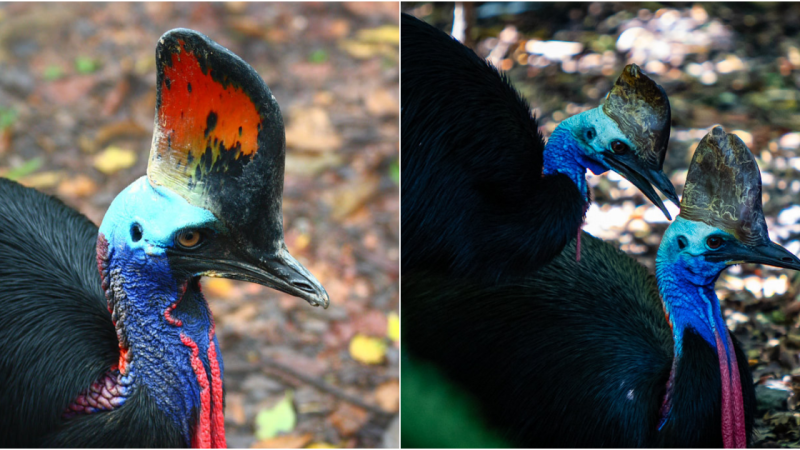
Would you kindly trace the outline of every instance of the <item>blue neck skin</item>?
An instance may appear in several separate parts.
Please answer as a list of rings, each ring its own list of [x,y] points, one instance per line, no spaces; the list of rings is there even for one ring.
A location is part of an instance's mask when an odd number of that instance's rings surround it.
[[[591,152],[591,146],[584,141],[583,134],[587,127],[591,127],[596,135],[609,121],[599,107],[571,117],[560,123],[548,140],[544,150],[543,175],[562,173],[570,177],[584,197],[585,202],[589,202],[589,195],[586,180],[586,169],[591,170],[596,176],[609,170],[605,166],[588,156],[584,148]]]
[[[734,349],[728,347],[727,329],[714,288],[716,281],[723,270],[728,266],[724,263],[709,263],[701,255],[705,250],[704,243],[709,234],[722,232],[703,223],[689,221],[679,216],[670,226],[664,236],[656,258],[656,275],[663,304],[673,331],[674,349],[673,373],[669,376],[671,385],[677,363],[683,353],[683,338],[686,330],[691,328],[709,344],[717,352],[717,335],[720,336],[728,358],[728,365],[732,364],[731,355]],[[685,248],[681,249],[678,244],[678,236],[683,236]],[[663,427],[670,411],[666,411],[659,428]],[[733,364],[730,370],[739,370]]]
[[[127,364],[120,368],[125,379],[133,384],[133,389],[145,388],[160,409],[176,423],[189,446],[194,423],[190,421],[201,405],[201,388],[192,365],[192,349],[182,342],[182,335],[191,339],[198,347],[198,355],[210,379],[212,373],[208,358],[209,345],[215,346],[220,372],[222,365],[217,339],[209,340],[213,320],[207,304],[199,290],[189,287],[191,293],[183,295],[192,281],[188,275],[178,277],[171,269],[165,249],[173,245],[174,232],[190,226],[215,226],[216,219],[210,212],[190,205],[181,197],[162,187],[153,188],[144,176],[126,189],[114,200],[101,225],[99,238],[108,241],[108,248],[104,255],[98,250],[104,284],[107,298],[122,349],[127,348]],[[131,230],[137,223],[144,233],[137,240]]]

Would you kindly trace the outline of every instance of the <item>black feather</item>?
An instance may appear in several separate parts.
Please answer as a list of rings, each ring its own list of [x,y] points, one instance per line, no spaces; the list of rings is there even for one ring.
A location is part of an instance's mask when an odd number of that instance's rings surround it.
[[[61,416],[68,404],[119,361],[117,337],[101,286],[96,260],[97,227],[84,216],[54,198],[0,177],[0,447],[72,446],[109,447],[164,447],[184,446],[180,433],[157,409],[145,390],[140,388],[117,410],[92,414],[65,421]]]
[[[720,419],[721,401],[719,366],[715,350],[692,331],[685,336],[684,353],[677,371],[671,418],[661,432],[657,431],[660,410],[673,358],[672,332],[665,317],[655,277],[633,259],[611,245],[583,233],[581,262],[576,261],[574,241],[553,262],[529,276],[500,284],[418,273],[403,276],[403,347],[415,356],[435,363],[450,378],[477,398],[488,423],[493,424],[503,437],[521,447],[561,447],[722,446]],[[748,443],[751,439],[755,404],[755,393],[747,361],[737,341],[733,338],[741,377]]]
[[[564,174],[542,177],[544,143],[528,104],[498,71],[472,51],[444,33],[408,15],[402,15],[402,52],[402,226],[403,234],[402,261],[403,273],[425,269],[459,276],[501,279],[524,274],[548,262],[576,235],[584,217],[584,200],[576,185]]]

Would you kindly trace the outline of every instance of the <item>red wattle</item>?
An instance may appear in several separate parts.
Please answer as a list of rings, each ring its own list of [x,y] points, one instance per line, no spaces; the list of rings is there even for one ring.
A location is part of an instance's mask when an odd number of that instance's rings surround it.
[[[744,409],[740,377],[738,367],[738,363],[732,341],[729,333],[726,333],[727,345],[730,350],[731,370],[731,382],[733,390],[734,422],[734,430],[735,444],[737,448],[746,448],[746,431],[744,415]]]
[[[183,344],[192,349],[191,364],[201,390],[200,394],[201,400],[201,409],[195,429],[191,444],[193,448],[211,448],[211,422],[210,418],[211,412],[211,400],[209,382],[204,365],[199,357],[199,350],[197,344],[189,337],[181,333],[181,340]]]
[[[733,363],[733,368],[731,368],[727,352],[720,336],[719,331],[715,329],[716,344],[720,367],[722,395],[721,423],[723,443],[724,448],[746,448],[746,441],[744,424],[741,388],[735,354],[729,355]],[[729,348],[733,349],[728,335]]]
[[[211,392],[212,402],[211,433],[213,448],[227,448],[225,436],[223,408],[223,389],[221,372],[214,342],[215,330],[213,319],[209,333],[209,339],[208,356],[211,374]]]

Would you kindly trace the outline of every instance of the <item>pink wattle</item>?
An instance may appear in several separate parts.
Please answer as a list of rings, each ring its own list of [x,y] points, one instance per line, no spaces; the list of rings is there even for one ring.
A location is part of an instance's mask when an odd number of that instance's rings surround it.
[[[715,331],[716,344],[720,367],[722,398],[721,421],[723,444],[724,448],[746,448],[746,436],[744,420],[744,412],[741,388],[737,362],[730,336],[726,336],[728,347],[732,350],[729,357],[718,331]]]

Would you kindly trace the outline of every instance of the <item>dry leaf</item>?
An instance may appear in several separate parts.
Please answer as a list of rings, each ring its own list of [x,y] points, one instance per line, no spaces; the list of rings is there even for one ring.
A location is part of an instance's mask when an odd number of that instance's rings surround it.
[[[294,175],[307,176],[315,176],[329,168],[341,165],[343,161],[342,157],[336,153],[330,152],[311,154],[300,154],[296,152],[290,152],[286,154],[285,165],[285,173]]]
[[[233,286],[233,282],[226,278],[206,277],[203,281],[202,285],[205,292],[211,295],[225,298],[226,297],[230,296]]]
[[[350,342],[349,351],[352,358],[357,361],[367,364],[379,364],[383,362],[387,350],[387,346],[383,339],[377,338],[372,338],[358,333]]]
[[[90,196],[97,192],[98,186],[92,179],[85,175],[81,174],[71,178],[62,180],[57,189],[57,194],[62,197],[82,198]]]
[[[95,168],[107,175],[111,175],[121,170],[132,167],[136,162],[137,156],[135,152],[111,145],[95,157],[94,164]]]
[[[386,25],[372,29],[366,29],[358,31],[358,39],[364,42],[379,43],[384,43],[388,44],[399,45],[400,41],[400,30],[398,26],[394,25]]]
[[[339,407],[328,417],[329,422],[337,429],[342,437],[347,437],[356,433],[368,420],[368,414],[364,409],[345,403],[341,403]]]
[[[391,380],[380,385],[375,391],[374,396],[377,403],[382,409],[388,412],[397,412],[399,409],[399,402],[400,388],[398,380]]]
[[[288,125],[286,128],[286,142],[287,146],[301,150],[314,151],[330,151],[339,149],[342,143],[342,139],[336,131],[330,121],[328,114],[324,109],[317,107],[312,107],[308,108],[295,108],[290,111]]]
[[[389,90],[379,89],[369,94],[366,98],[365,102],[367,110],[371,113],[380,116],[397,116],[399,113],[399,106],[396,94],[392,94]]]
[[[19,179],[18,182],[24,186],[39,189],[43,189],[51,187],[57,184],[63,175],[63,172],[59,171],[47,171],[25,176],[25,177]]]
[[[231,422],[236,425],[244,425],[246,422],[246,415],[243,404],[244,404],[244,396],[240,393],[227,393],[225,400],[225,411],[224,415],[226,420]]]
[[[357,210],[363,205],[378,191],[379,185],[379,181],[377,177],[371,177],[366,179],[357,179],[345,185],[339,185],[333,194],[332,203],[332,218],[337,221],[344,219]]]
[[[395,342],[398,342],[400,338],[400,322],[398,314],[396,312],[392,312],[388,314],[387,321],[387,332],[386,334],[389,339]]]
[[[338,448],[338,447],[332,444],[325,442],[315,442],[306,446],[305,448],[310,449],[327,449]]]
[[[274,438],[261,440],[254,442],[251,448],[302,448],[312,440],[312,433],[307,433],[299,436],[290,435],[280,436]]]

